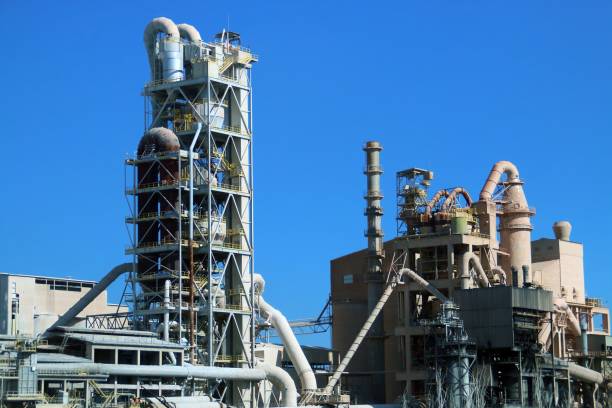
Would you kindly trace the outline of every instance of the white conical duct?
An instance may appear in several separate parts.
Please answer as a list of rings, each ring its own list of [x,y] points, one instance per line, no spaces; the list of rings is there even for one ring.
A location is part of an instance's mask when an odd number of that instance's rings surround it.
[[[160,79],[155,77],[155,68],[156,52],[158,50],[162,63],[162,78],[165,80],[175,81],[183,79],[183,66],[182,47],[180,43],[180,35],[179,30],[172,20],[165,17],[159,17],[152,20],[146,27],[144,33],[144,41],[148,56],[151,72],[151,76],[153,80]],[[158,33],[164,33],[165,37],[159,42],[159,49],[156,50],[156,41]]]
[[[500,263],[504,270],[509,271],[514,268],[518,271],[522,270],[523,266],[531,267],[531,232],[532,228],[530,218],[533,214],[527,202],[517,168],[513,163],[506,161],[499,161],[493,167],[480,193],[480,201],[491,201],[496,187],[501,181],[502,175],[506,175],[505,188],[503,196],[503,212],[500,218],[500,231],[501,239],[500,246],[509,253],[509,257],[505,256]],[[511,282],[515,286],[523,286],[523,278],[522,274],[517,274],[517,282]]]

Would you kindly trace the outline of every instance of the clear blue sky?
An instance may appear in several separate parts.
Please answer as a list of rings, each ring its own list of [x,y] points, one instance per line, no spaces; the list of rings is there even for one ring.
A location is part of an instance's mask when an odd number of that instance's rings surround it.
[[[511,160],[519,166],[530,205],[536,207],[534,238],[552,235],[550,226],[557,219],[569,219],[574,226],[573,239],[585,243],[588,296],[612,298],[610,179],[612,116],[612,3],[603,1],[567,2],[501,1],[293,2],[249,1],[45,2],[0,0],[2,97],[0,101],[3,156],[1,163],[4,192],[0,205],[1,271],[98,279],[116,264],[127,259],[123,254],[128,238],[123,221],[128,210],[124,196],[124,155],[134,151],[143,130],[143,100],[139,93],[149,74],[142,39],[143,28],[152,17],[162,16],[197,26],[207,40],[228,24],[262,59],[254,70],[256,267],[268,280],[268,300],[293,318],[317,315],[329,291],[329,260],[364,246],[364,187],[362,142],[373,138],[383,142],[385,228],[388,237],[394,236],[394,172],[414,165],[436,171],[435,187],[463,185],[476,196],[495,160]],[[304,341],[325,342],[326,336]]]

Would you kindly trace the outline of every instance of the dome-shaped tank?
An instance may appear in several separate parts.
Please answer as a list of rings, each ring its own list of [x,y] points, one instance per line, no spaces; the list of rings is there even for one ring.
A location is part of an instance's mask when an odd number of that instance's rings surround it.
[[[556,238],[560,240],[567,241],[571,240],[570,239],[571,231],[572,229],[572,225],[567,221],[558,221],[553,224],[553,230]]]
[[[161,127],[156,127],[148,130],[141,139],[138,146],[138,154],[139,156],[145,153],[157,152],[178,151],[180,148],[180,143],[178,138],[172,130]]]

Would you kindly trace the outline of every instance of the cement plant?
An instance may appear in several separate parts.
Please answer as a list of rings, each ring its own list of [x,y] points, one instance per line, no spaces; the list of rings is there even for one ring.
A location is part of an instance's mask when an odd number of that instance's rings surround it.
[[[473,193],[460,186],[435,186],[433,169],[395,169],[396,191],[386,191],[385,216],[397,219],[397,230],[383,232],[383,147],[377,140],[346,147],[364,151],[365,175],[356,174],[366,186],[364,225],[363,250],[331,259],[329,300],[320,315],[313,320],[289,321],[282,312],[284,305],[265,302],[266,277],[255,273],[253,253],[253,152],[251,71],[259,56],[242,46],[239,33],[223,30],[210,41],[204,41],[195,27],[162,17],[153,19],[143,31],[151,78],[144,78],[144,134],[127,147],[136,153],[126,160],[126,195],[131,203],[125,221],[131,231],[126,263],[114,267],[99,281],[1,273],[0,399],[3,407],[96,408],[124,407],[187,408],[328,406],[333,407],[612,407],[612,344],[609,311],[602,300],[586,297],[582,243],[572,241],[570,222],[561,220],[552,225],[551,237],[532,241],[532,218],[538,216],[528,202],[524,179],[529,179],[511,161],[499,161],[471,177],[485,181],[481,191]],[[331,330],[332,348],[300,346],[296,334]],[[109,305],[106,288],[120,278],[127,282],[119,305]],[[275,292],[275,283],[268,279],[267,292]]]

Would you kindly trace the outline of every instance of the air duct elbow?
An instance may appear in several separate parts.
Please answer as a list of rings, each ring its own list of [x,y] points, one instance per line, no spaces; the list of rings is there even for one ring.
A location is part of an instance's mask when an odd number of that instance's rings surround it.
[[[472,252],[466,252],[462,257],[460,275],[462,282],[461,289],[467,289],[466,285],[469,285],[469,281],[470,277],[469,273],[470,263],[471,263],[476,271],[477,275],[477,280],[480,287],[489,287],[490,283],[478,256]]]
[[[270,305],[263,299],[262,294],[265,284],[263,277],[259,274],[254,274],[255,301],[259,308],[261,313],[277,331],[293,365],[300,379],[302,391],[317,389],[317,382],[313,371],[286,318],[281,312]]]
[[[443,197],[446,198],[449,196],[448,190],[442,189],[436,192],[432,198],[428,203],[425,212],[429,217],[431,215],[432,211],[435,206]]]
[[[266,373],[266,378],[274,385],[279,388],[282,393],[281,406],[288,407],[297,407],[297,390],[294,381],[288,373],[279,367],[261,363],[256,366]]]
[[[512,163],[508,161],[498,161],[493,167],[480,193],[480,201],[486,201],[491,200],[494,190],[499,183],[503,174],[505,174],[509,182],[518,182],[520,181],[517,167]]]
[[[459,195],[463,196],[466,202],[466,205],[468,208],[472,206],[472,199],[468,191],[461,187],[457,187],[450,192],[444,202],[442,207],[444,212],[448,210],[457,197]]]
[[[176,81],[183,79],[183,68],[182,47],[180,43],[180,35],[178,27],[170,19],[163,17],[159,17],[152,20],[146,27],[144,33],[144,41],[148,56],[151,71],[152,79],[160,79],[156,72],[156,42],[158,33],[164,33],[165,37],[160,40],[159,47],[159,54],[162,64],[162,76],[163,80]]]
[[[180,38],[185,39],[192,43],[198,44],[199,45],[202,41],[199,31],[193,26],[185,23],[182,23],[177,25],[178,30],[180,35]]]

